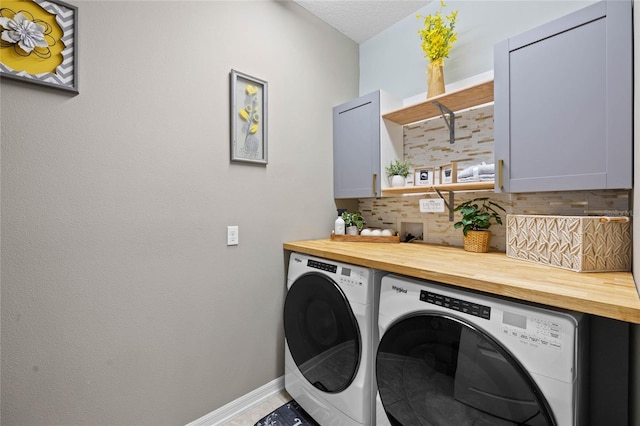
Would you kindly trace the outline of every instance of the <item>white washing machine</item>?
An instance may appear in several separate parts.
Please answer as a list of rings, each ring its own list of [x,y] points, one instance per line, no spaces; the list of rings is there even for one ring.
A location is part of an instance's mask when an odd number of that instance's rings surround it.
[[[377,395],[377,425],[492,425],[533,425],[574,426],[584,424],[586,404],[582,404],[586,363],[586,322],[581,314],[554,310],[439,284],[392,275],[382,277],[379,316],[380,341],[376,357]]]
[[[285,348],[285,389],[320,425],[371,426],[375,421],[375,399],[376,391],[373,367],[378,338],[377,329],[377,310],[382,272],[296,253],[290,255],[284,314]]]

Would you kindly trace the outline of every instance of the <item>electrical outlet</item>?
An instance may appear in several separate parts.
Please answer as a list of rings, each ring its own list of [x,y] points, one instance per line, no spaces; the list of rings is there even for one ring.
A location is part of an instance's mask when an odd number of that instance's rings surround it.
[[[239,241],[239,226],[227,226],[227,246],[229,246],[238,245]]]
[[[419,200],[420,212],[445,212],[445,207],[444,200],[440,198],[432,198],[428,199],[423,199]]]

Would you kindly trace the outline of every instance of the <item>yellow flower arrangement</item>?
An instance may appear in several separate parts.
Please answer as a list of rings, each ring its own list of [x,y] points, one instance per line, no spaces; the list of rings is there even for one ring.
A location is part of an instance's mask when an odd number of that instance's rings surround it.
[[[457,35],[454,31],[458,11],[456,10],[444,18],[441,15],[441,10],[434,15],[428,15],[424,17],[424,28],[418,31],[422,41],[422,48],[425,53],[425,57],[435,64],[442,65],[444,58],[447,58],[452,45],[457,39]],[[441,8],[447,5],[441,0],[440,2]],[[423,17],[418,14],[417,17],[419,19]]]

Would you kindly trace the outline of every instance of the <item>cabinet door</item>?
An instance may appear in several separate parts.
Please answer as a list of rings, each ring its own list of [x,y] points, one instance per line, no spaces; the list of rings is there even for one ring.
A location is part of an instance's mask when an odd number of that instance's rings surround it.
[[[334,198],[344,198],[375,197],[380,195],[380,95],[377,91],[333,108],[334,183]]]
[[[632,30],[631,2],[627,1],[612,1],[598,3],[500,43],[495,46],[495,154],[498,167],[502,165],[495,191],[518,192],[565,190],[616,189],[632,188]]]

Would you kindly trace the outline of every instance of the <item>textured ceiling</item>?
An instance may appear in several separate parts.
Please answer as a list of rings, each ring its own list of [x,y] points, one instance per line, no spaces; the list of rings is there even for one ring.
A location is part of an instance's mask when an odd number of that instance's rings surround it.
[[[359,44],[365,41],[415,12],[432,1],[430,0],[293,0],[297,3],[322,20],[326,22]]]

